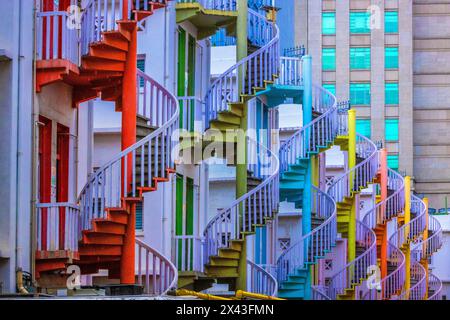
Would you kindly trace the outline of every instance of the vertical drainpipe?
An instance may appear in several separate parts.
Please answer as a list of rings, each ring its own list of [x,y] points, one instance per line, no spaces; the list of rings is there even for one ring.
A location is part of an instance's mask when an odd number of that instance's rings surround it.
[[[410,226],[406,226],[404,231],[405,247],[404,251],[405,257],[405,283],[406,299],[409,299],[410,280],[411,272],[410,274],[411,259],[410,255],[409,234]],[[411,179],[408,175],[404,178],[405,190],[405,197],[404,220],[404,225],[410,224],[411,196],[410,190],[411,186]]]
[[[32,182],[31,208],[30,209],[31,215],[30,246],[31,250],[30,259],[32,282],[35,283],[35,261],[36,243],[35,239],[37,238],[36,225],[36,204],[38,200],[38,186],[37,188],[38,180],[37,181],[38,174],[37,167],[38,153],[38,135],[37,131],[39,126],[39,109],[38,104],[35,103],[36,71],[36,59],[33,59],[33,65],[32,74],[33,78],[32,85],[32,110],[33,114],[32,125]],[[37,11],[36,2],[34,2],[33,9],[33,57],[36,57],[36,32],[35,28],[36,24],[36,15]]]
[[[353,202],[351,210],[349,219],[348,232],[348,247],[347,252],[348,262],[354,260],[356,256],[356,218],[357,208],[359,208],[357,197],[353,197]],[[348,159],[348,169],[350,170],[355,167],[356,163],[356,110],[350,109],[348,112],[348,128],[349,136]],[[355,175],[353,171],[349,176],[350,196],[353,192],[354,182]]]
[[[236,199],[247,193],[247,148],[246,133],[248,125],[247,102],[243,103],[243,115],[241,119],[240,129],[246,134],[238,133],[237,154],[238,163],[236,165]],[[248,8],[246,0],[237,0],[237,11],[236,36],[237,40],[236,53],[236,58],[238,62],[248,56],[247,37],[248,39],[247,26]],[[246,236],[242,236],[244,241],[242,247],[239,264],[239,276],[236,283],[236,290],[246,290],[247,257],[246,246]],[[245,80],[246,69],[240,68],[237,81],[238,85],[238,92],[242,92],[245,85],[242,81],[243,77]],[[242,206],[240,209],[241,215],[243,211]],[[243,219],[242,215],[239,219]]]
[[[309,54],[302,58],[303,82],[304,87],[303,94],[303,102],[302,106],[303,112],[303,126],[309,124],[312,120],[312,58]],[[311,215],[312,205],[311,203],[312,195],[311,191],[313,178],[312,173],[312,168],[315,162],[313,155],[305,155],[310,157],[306,173],[303,194],[302,223],[302,234],[303,236],[311,232]],[[311,300],[311,290],[312,268],[308,267],[305,288],[305,293],[304,300]],[[310,142],[310,138],[313,133],[309,130],[305,130],[305,139],[304,143],[307,147]],[[304,261],[307,261],[308,256],[307,254],[308,244],[304,243]]]

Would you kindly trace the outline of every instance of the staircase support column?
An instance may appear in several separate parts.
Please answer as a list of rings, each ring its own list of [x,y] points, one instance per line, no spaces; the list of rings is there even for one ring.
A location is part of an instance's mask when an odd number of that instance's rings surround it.
[[[411,278],[410,280],[411,274],[410,270],[411,264],[411,255],[409,241],[409,236],[410,226],[406,226],[404,231],[405,243],[405,252],[404,250],[405,258],[405,283],[406,299],[409,299],[409,292],[411,284]],[[410,223],[410,219],[411,199],[410,189],[411,185],[411,180],[409,176],[404,177],[405,193],[405,197],[404,220],[404,224],[406,225]]]
[[[385,202],[387,198],[388,171],[387,170],[387,150],[383,148],[380,151],[380,158],[381,166],[380,173],[381,201]],[[381,247],[380,261],[380,265],[381,277],[384,278],[387,276],[387,226],[383,230],[383,234],[381,238],[381,243],[377,244]],[[381,208],[382,216],[384,216],[386,211],[386,205],[384,204]],[[386,223],[388,222],[379,221],[382,223]],[[376,225],[380,222],[376,221]]]
[[[425,252],[425,256],[421,258],[421,263],[424,268],[426,272],[426,277],[425,284],[426,288],[424,300],[427,300],[428,298],[429,280],[429,276],[428,259],[426,255],[426,245],[428,237],[429,223],[429,218],[428,207],[429,203],[428,198],[423,198],[423,201],[425,205],[426,212],[425,214],[426,218],[426,222],[425,229],[423,233],[423,244],[424,248],[422,248],[423,252]]]
[[[353,261],[356,257],[356,210],[359,209],[359,197],[353,196],[353,200],[352,207],[350,213],[348,229],[348,241],[347,243],[348,247],[347,254],[348,262]],[[348,158],[348,169],[350,170],[355,167],[356,163],[356,110],[350,109],[348,112],[348,133],[349,137]],[[353,193],[355,173],[351,172],[349,176],[349,181],[350,197]]]
[[[312,121],[312,89],[313,91],[312,83],[312,56],[307,55],[302,58],[304,88],[303,93],[303,102],[302,106],[303,118],[303,127]],[[311,191],[313,178],[312,173],[312,168],[314,165],[314,161],[312,155],[306,155],[310,157],[306,171],[303,195],[302,222],[302,235],[306,235],[310,232],[312,227],[311,222],[311,198],[312,196]],[[311,274],[312,270],[311,266],[308,266],[308,272],[306,272],[305,294],[304,299],[309,301],[311,298],[311,281],[312,277]],[[306,146],[310,141],[310,135],[314,133],[306,129],[304,142]],[[308,255],[308,243],[304,243],[304,261],[307,261]]]
[[[246,137],[247,135],[248,117],[247,102],[244,102],[243,111],[240,127],[241,132],[238,133],[237,152],[236,177],[236,199],[247,193],[247,141]],[[237,61],[240,61],[248,55],[247,32],[247,26],[248,8],[246,0],[238,0],[237,2],[238,14],[236,28],[236,34],[237,44],[236,48],[237,52]],[[246,285],[247,279],[246,275],[247,267],[246,240],[245,236],[243,236],[243,240],[244,240],[239,263],[239,276],[236,282],[236,290],[241,290],[246,291]],[[240,68],[238,71],[238,88],[239,92],[242,92],[245,85],[242,81],[247,70]],[[241,227],[243,224],[243,217],[242,215],[243,209],[241,206],[240,213]]]
[[[125,64],[125,70],[123,78],[122,93],[122,151],[136,143],[136,127],[137,105],[136,86],[137,88],[137,30],[136,25],[131,32],[131,38],[129,44],[129,49],[127,55],[127,60]],[[124,239],[120,269],[120,278],[121,284],[135,284],[135,214],[134,205],[130,205],[127,209],[129,213],[128,223]],[[132,161],[131,156],[127,160],[128,164],[127,168],[124,168],[122,178],[127,177],[127,181],[131,181],[132,173]],[[130,190],[124,190],[126,194]]]

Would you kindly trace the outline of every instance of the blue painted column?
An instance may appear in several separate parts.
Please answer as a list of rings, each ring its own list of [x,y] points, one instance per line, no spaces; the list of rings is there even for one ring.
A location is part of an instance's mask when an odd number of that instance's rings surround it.
[[[309,124],[312,120],[312,60],[311,56],[307,55],[302,58],[303,86],[304,86],[303,95],[303,102],[302,106],[303,112],[303,126]],[[309,154],[308,166],[306,173],[303,194],[302,225],[302,235],[305,235],[311,232],[311,199],[312,177],[312,172],[313,160]],[[305,300],[311,300],[311,267],[308,267],[306,279],[305,292]],[[312,132],[305,130],[305,145],[308,145]],[[307,258],[307,249],[308,243],[305,243],[304,254],[305,252],[305,262]]]

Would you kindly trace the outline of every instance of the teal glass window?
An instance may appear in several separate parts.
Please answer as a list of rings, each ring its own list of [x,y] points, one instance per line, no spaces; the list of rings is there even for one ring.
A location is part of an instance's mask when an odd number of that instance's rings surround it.
[[[385,104],[390,105],[398,105],[399,103],[399,87],[398,83],[386,83],[385,86]]]
[[[350,69],[370,69],[371,63],[371,49],[367,47],[356,47],[354,48],[350,48]]]
[[[399,156],[397,155],[387,155],[387,163],[388,167],[394,170],[398,171],[399,165]]]
[[[398,141],[399,137],[399,120],[397,119],[386,119],[385,122],[385,137],[386,141]]]
[[[350,101],[352,105],[370,105],[371,101],[371,98],[370,83],[351,83],[350,86]]]
[[[334,95],[336,95],[336,85],[334,84],[323,84],[323,88],[327,90],[333,94]]]
[[[336,49],[334,48],[323,48],[322,51],[322,58],[323,70],[326,71],[334,71],[336,68]]]
[[[139,56],[137,60],[137,67],[139,71],[145,72],[145,57],[143,56]],[[142,77],[140,80],[140,87],[144,87],[144,80]]]
[[[385,33],[398,33],[398,25],[399,27],[398,18],[398,12],[396,11],[386,11],[385,14]]]
[[[385,50],[385,68],[388,69],[398,69],[399,65],[399,51],[398,47],[386,47]]]
[[[356,131],[357,133],[366,137],[370,139],[371,133],[371,123],[370,119],[357,119],[356,122]]]
[[[350,33],[354,34],[369,33],[370,33],[370,13],[368,12],[350,12]]]
[[[336,33],[336,16],[335,12],[326,12],[322,13],[322,33],[325,35],[332,35]]]

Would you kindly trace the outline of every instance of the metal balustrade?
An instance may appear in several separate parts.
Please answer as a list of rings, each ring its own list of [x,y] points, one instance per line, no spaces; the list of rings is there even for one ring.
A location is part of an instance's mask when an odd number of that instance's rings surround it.
[[[213,47],[226,46],[232,46],[236,45],[236,37],[232,36],[228,36],[226,32],[226,29],[222,28],[217,31],[215,35],[210,38],[211,44]]]
[[[368,211],[364,217],[363,221],[365,224],[373,229],[379,225],[383,225],[389,221],[393,218],[403,213],[404,208],[405,204],[404,193],[404,178],[399,174],[395,171],[388,168],[388,190],[394,190],[394,192],[383,201],[379,202],[373,208]]]
[[[403,246],[410,245],[411,242],[415,240],[420,236],[421,236],[426,226],[426,208],[425,204],[421,199],[414,195],[411,195],[411,214],[416,216],[407,223],[402,226],[392,235],[391,240],[397,247],[402,248]]]
[[[368,276],[369,267],[376,266],[377,264],[377,258],[376,235],[371,228],[359,221],[356,221],[356,244],[361,246],[364,248],[364,252],[346,265],[346,266],[337,272],[331,277],[327,295],[332,299],[336,299],[338,295],[344,294],[346,289],[352,289],[362,284],[362,283]],[[367,289],[371,291],[376,289]]]
[[[315,300],[321,300],[325,301],[328,300],[332,300],[326,295],[327,287],[323,286],[312,286],[312,299]]]
[[[91,0],[84,9],[81,19],[81,54],[85,55],[89,53],[89,46],[93,43],[101,41],[103,32],[118,31],[119,27],[118,21],[131,20],[137,19],[134,15],[134,10],[150,11],[153,4],[166,5],[168,0],[95,0]],[[127,10],[124,15],[124,5]]]
[[[276,278],[269,272],[261,266],[247,259],[247,291],[254,293],[275,297],[277,294],[278,288],[278,284]]]
[[[71,26],[68,13],[64,11],[49,11],[47,12],[38,12],[36,15],[36,23],[37,31],[36,42],[37,40],[36,47],[37,60],[56,60],[58,59],[67,60],[76,65],[79,65],[79,34],[77,29]]]
[[[336,242],[337,232],[337,218],[336,205],[334,201],[328,194],[313,186],[311,196],[312,212],[315,212],[318,218],[323,218],[324,222],[318,227],[302,237],[300,241],[292,245],[281,254],[277,261],[277,278],[279,283],[288,279],[288,275],[291,274],[297,270],[305,267],[307,263],[310,264],[315,263],[320,257],[324,257],[326,253],[331,251]]]
[[[441,248],[442,244],[442,227],[439,221],[434,217],[430,214],[428,224],[428,236],[426,240],[422,239],[416,244],[412,245],[411,252],[412,256],[412,260],[419,262],[423,259],[427,259],[432,256],[432,254],[436,252]]]
[[[146,74],[138,71],[139,77],[143,79],[145,83],[154,88],[154,95],[147,95],[144,100],[147,107],[138,106],[138,113],[150,119],[150,124],[159,127],[154,132],[120,153],[94,173],[90,178],[80,194],[78,201],[80,206],[82,229],[92,229],[92,219],[106,217],[105,208],[113,208],[122,207],[123,198],[137,196],[136,191],[138,187],[149,187],[144,181],[151,183],[153,178],[164,177],[168,168],[174,168],[173,152],[175,139],[173,135],[179,127],[179,107],[177,98]],[[146,165],[140,165],[140,171],[136,165],[137,161]]]
[[[364,159],[364,160],[340,176],[335,178],[328,190],[328,194],[330,194],[337,203],[343,202],[346,197],[348,198],[352,197],[354,193],[358,193],[363,189],[367,188],[369,184],[373,182],[378,172],[379,166],[379,160],[376,146],[370,139],[358,134],[356,136],[356,152],[357,156]]]
[[[61,250],[74,252],[78,252],[78,237],[80,218],[80,210],[77,205],[70,203],[38,203],[36,206],[37,210],[36,215],[36,236],[37,242],[36,251],[59,251]]]
[[[191,96],[186,96],[182,97],[178,97],[179,102],[180,106],[180,110],[182,115],[181,118],[180,128],[187,131],[192,132],[199,132],[199,133],[203,132],[203,123],[204,123],[202,111],[203,109],[203,102],[199,98]]]
[[[271,22],[267,21],[265,17],[249,9],[248,16],[248,27],[249,39],[262,47],[232,66],[213,82],[205,97],[206,109],[205,127],[209,129],[210,121],[217,119],[220,112],[229,111],[229,103],[240,103],[242,95],[254,95],[253,88],[265,87],[264,81],[273,81],[273,75],[279,74],[279,31],[277,26]],[[235,84],[236,77],[240,77],[242,85],[239,89]]]
[[[313,107],[315,111],[323,113],[318,117],[308,124],[304,126],[287,140],[280,148],[279,154],[280,160],[280,169],[281,173],[285,172],[289,169],[289,165],[296,164],[298,159],[304,159],[309,158],[310,154],[318,151],[320,146],[325,147],[337,137],[339,129],[337,125],[337,105],[336,98],[328,91],[318,86],[313,86]]]
[[[204,256],[204,242],[203,238],[191,235],[181,235],[177,236],[174,236],[175,248],[175,263],[178,269],[183,272],[191,271],[202,272],[204,271],[204,267],[205,261],[203,260]]]
[[[230,11],[236,11],[237,9],[237,1],[235,0],[177,0],[177,3],[198,3],[205,9],[211,10]]]
[[[170,290],[176,288],[178,279],[178,270],[173,263],[157,250],[149,246],[140,240],[136,238],[136,246],[138,262],[138,267],[137,274],[138,284],[144,287],[144,293],[158,296],[165,295]]]
[[[389,300],[395,297],[399,292],[403,288],[405,280],[405,257],[402,251],[395,245],[391,242],[392,236],[388,243],[388,262],[395,266],[395,270],[393,271],[381,280],[382,293],[380,298],[385,300]]]
[[[418,262],[411,264],[410,273],[410,278],[417,282],[409,288],[411,289],[405,291],[399,295],[398,300],[423,300],[426,295],[426,286],[427,288],[426,281],[427,277],[425,268],[419,263]]]
[[[303,86],[303,82],[302,59],[297,57],[280,57],[280,73],[279,77],[276,81],[276,84],[280,85],[293,86]]]
[[[264,224],[266,218],[272,218],[278,207],[279,199],[278,193],[279,191],[279,161],[275,154],[262,145],[253,140],[248,139],[250,149],[258,150],[258,163],[263,164],[267,164],[262,175],[264,179],[259,185],[235,201],[228,207],[219,211],[219,212],[207,225],[204,232],[206,250],[204,252],[205,256],[204,261],[208,261],[210,256],[217,255],[220,248],[225,248],[229,247],[231,241],[243,238],[242,232],[254,232],[254,224]],[[248,170],[254,170],[252,162],[248,164]]]
[[[442,290],[443,286],[442,282],[438,277],[431,273],[429,273],[428,284],[429,290],[432,294],[428,296],[428,300],[441,300],[442,298]]]

